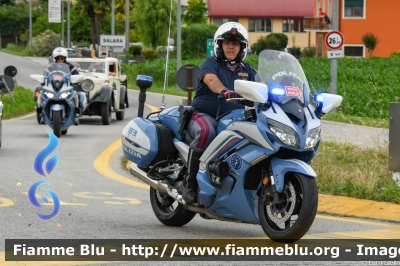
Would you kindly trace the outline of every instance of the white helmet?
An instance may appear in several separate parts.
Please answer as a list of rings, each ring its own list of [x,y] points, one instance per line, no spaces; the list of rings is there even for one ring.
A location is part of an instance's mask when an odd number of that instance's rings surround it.
[[[235,22],[227,22],[220,26],[217,30],[214,36],[214,53],[218,60],[226,60],[225,56],[222,49],[222,41],[225,40],[240,42],[241,46],[239,53],[235,61],[237,63],[244,60],[247,54],[248,42],[248,33],[245,27],[239,23]]]
[[[65,58],[65,62],[68,56],[68,54],[67,50],[62,47],[58,47],[54,49],[52,54],[54,59],[58,57],[58,56],[62,56]]]

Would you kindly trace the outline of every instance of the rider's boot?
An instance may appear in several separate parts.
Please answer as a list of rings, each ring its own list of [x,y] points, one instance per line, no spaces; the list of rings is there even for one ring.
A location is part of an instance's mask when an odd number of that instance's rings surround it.
[[[190,204],[197,202],[197,194],[198,186],[196,178],[198,170],[199,170],[199,159],[202,153],[197,152],[190,148],[189,150],[188,159],[187,174],[184,178],[183,180],[180,188],[182,196],[186,203],[192,203]]]

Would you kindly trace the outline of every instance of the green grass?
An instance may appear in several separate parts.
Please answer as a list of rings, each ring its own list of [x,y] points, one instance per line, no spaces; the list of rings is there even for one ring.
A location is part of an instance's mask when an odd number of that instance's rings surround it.
[[[8,119],[20,116],[35,110],[35,103],[33,99],[33,91],[19,86],[17,86],[12,90],[12,94],[15,101],[15,104],[9,94],[7,93],[1,95],[0,98],[3,104],[3,119]]]
[[[392,174],[388,169],[388,151],[384,149],[373,149],[347,144],[332,142],[326,142],[322,141],[317,154],[312,161],[311,165],[318,175],[317,182],[319,190],[322,193],[345,196],[363,199],[400,203],[400,188],[392,178]]]
[[[26,49],[26,47],[19,46],[12,44],[8,44],[6,48],[5,48],[0,51],[7,53],[20,56],[34,56],[34,52],[29,50],[30,49]]]

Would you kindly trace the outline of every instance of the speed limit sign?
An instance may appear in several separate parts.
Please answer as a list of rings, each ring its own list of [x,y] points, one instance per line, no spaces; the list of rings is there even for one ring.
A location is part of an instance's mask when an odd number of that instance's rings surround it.
[[[108,51],[108,47],[106,46],[100,46],[99,49],[98,53],[98,57],[103,57],[101,58],[107,57]]]
[[[101,45],[100,50],[102,53],[106,53],[107,51],[107,47],[106,46],[102,46]]]
[[[332,31],[328,33],[325,38],[325,43],[329,49],[336,50],[341,49],[343,45],[344,41],[344,38],[341,32],[337,31]]]

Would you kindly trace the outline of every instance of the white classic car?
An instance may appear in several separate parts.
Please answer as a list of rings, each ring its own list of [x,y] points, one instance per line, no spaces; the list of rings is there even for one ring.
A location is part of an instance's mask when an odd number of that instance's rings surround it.
[[[111,123],[111,113],[115,112],[117,120],[123,120],[125,108],[129,107],[126,83],[127,76],[123,74],[121,65],[118,59],[110,57],[102,58],[83,58],[75,57],[73,58],[68,58],[68,62],[75,65],[79,73],[86,76],[81,83],[74,86],[77,91],[82,91],[86,93],[87,104],[83,113],[83,115],[97,115],[101,116],[102,122],[105,126]]]

